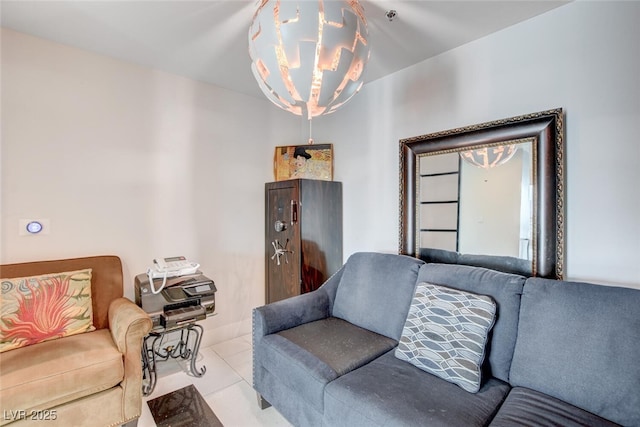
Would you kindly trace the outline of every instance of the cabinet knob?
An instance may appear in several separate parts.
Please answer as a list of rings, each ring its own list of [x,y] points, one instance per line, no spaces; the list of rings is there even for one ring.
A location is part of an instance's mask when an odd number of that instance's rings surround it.
[[[274,224],[275,231],[277,232],[281,232],[285,230],[286,228],[286,223],[280,220],[276,220]]]

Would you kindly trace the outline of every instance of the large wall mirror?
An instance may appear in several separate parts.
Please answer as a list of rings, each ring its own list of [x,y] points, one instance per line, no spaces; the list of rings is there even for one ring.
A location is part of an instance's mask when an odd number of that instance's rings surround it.
[[[564,260],[564,136],[562,108],[400,140],[400,253],[421,258],[429,262],[455,263],[482,266],[523,275],[562,279]]]

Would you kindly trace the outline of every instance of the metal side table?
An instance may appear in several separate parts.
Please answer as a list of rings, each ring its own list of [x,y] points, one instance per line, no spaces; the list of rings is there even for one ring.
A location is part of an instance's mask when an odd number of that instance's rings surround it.
[[[143,395],[147,396],[151,394],[155,388],[157,381],[157,376],[156,363],[167,360],[170,358],[177,359],[190,360],[190,373],[196,377],[202,377],[206,371],[205,365],[200,370],[196,366],[196,361],[203,334],[203,328],[194,321],[190,321],[167,328],[160,326],[154,327],[148,335],[144,339],[142,351],[143,375]],[[163,348],[161,347],[164,338],[174,332],[180,334],[180,338],[176,345]]]

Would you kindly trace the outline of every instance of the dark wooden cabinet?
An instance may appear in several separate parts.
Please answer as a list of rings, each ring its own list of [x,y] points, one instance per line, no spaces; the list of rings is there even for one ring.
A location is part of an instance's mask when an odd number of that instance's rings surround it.
[[[266,282],[265,295],[266,303],[270,303],[317,289],[325,281],[340,268],[343,262],[342,241],[342,186],[341,182],[303,179],[295,179],[265,184],[265,266]]]

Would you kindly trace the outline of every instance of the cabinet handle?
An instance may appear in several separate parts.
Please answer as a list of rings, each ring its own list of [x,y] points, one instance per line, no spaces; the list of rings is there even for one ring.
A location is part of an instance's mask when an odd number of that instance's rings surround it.
[[[291,200],[291,210],[290,214],[291,221],[291,225],[294,225],[298,220],[298,206],[297,201],[293,200]]]

